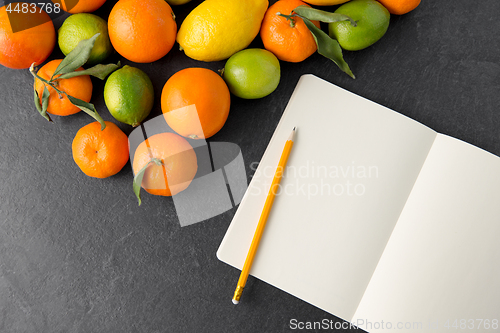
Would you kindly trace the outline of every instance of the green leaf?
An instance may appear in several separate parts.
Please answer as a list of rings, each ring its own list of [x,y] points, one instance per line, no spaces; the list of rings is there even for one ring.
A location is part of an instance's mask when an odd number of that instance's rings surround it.
[[[91,68],[80,71],[75,71],[68,73],[62,74],[57,78],[58,80],[62,79],[66,79],[78,76],[89,75],[96,77],[103,80],[111,73],[120,67],[120,61],[116,64],[106,64],[108,65],[99,64]]]
[[[355,77],[348,65],[344,60],[342,54],[342,50],[338,42],[330,37],[324,32],[320,29],[315,26],[311,21],[306,18],[303,18],[304,22],[311,32],[316,42],[318,49],[318,53],[333,61],[339,68],[350,76],[355,80]]]
[[[101,125],[101,131],[102,129],[103,131],[106,126],[103,120],[97,112],[93,104],[86,102],[82,100],[69,95],[65,93],[65,94],[73,105],[77,106],[80,109],[91,116],[93,118],[98,121]]]
[[[63,59],[52,75],[51,80],[55,77],[60,74],[64,74],[72,72],[82,66],[86,63],[89,57],[95,42],[95,41],[100,34],[99,32],[89,39],[81,40],[75,48]]]
[[[35,105],[37,110],[41,113],[42,109],[42,105],[41,105],[39,96],[36,89],[34,89],[34,99]]]
[[[337,13],[333,13],[320,10],[306,6],[302,5],[292,10],[302,18],[305,18],[309,20],[314,20],[323,22],[328,23],[343,21],[350,21],[352,26],[357,26],[357,23],[353,19],[346,15]]]
[[[136,196],[138,200],[138,205],[140,206],[142,202],[141,200],[140,193],[142,181],[144,175],[147,168],[152,162],[159,166],[163,165],[162,164],[161,160],[157,158],[152,158],[135,176],[133,182],[133,189]]]
[[[50,95],[49,90],[48,90],[46,85],[44,85],[44,87],[42,95],[42,115],[46,114],[47,108],[48,110],[49,99]]]
[[[40,103],[40,98],[36,89],[34,89],[34,100],[35,106],[38,112],[47,120],[51,122],[52,122],[51,118],[50,117],[46,112],[47,107],[44,108],[41,102]],[[47,97],[44,99],[46,87],[44,87],[44,91],[42,96],[42,100],[46,103],[42,103],[48,105],[48,97]],[[48,94],[48,89],[47,92]],[[44,101],[46,100],[47,102]]]

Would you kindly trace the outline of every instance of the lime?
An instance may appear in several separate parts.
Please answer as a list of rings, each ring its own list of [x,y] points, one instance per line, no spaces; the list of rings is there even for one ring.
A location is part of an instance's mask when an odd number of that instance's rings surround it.
[[[274,91],[278,86],[280,79],[280,66],[279,61],[273,53],[264,49],[253,48],[255,49],[247,49],[237,52],[229,58],[225,65],[223,76],[231,92],[238,97],[248,99],[255,99],[265,97]]]
[[[110,41],[108,33],[107,22],[101,18],[95,15],[86,13],[80,13],[69,16],[63,23],[58,32],[58,43],[60,48],[64,55],[66,55],[74,49],[81,40],[88,39],[94,36],[95,34],[100,33],[96,40],[93,48],[87,63],[90,66],[100,63],[113,53],[113,48]]]
[[[390,20],[390,13],[384,6],[377,1],[373,0],[353,0],[339,7],[335,12],[349,16],[357,22],[357,27],[352,26],[348,21],[337,22],[329,24],[329,31],[330,37],[335,38],[343,49],[351,51],[361,50],[373,44],[381,38],[386,32],[388,28]]]
[[[126,65],[122,68],[112,73],[107,80],[104,89],[104,97],[105,103],[112,116],[117,120],[135,127],[139,125],[149,114],[153,106],[154,98],[154,92],[152,83],[149,77],[140,69]]]

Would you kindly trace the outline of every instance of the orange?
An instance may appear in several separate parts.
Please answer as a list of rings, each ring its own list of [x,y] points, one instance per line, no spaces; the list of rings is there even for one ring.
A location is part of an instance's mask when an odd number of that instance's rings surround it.
[[[177,31],[177,26],[175,21],[175,17],[171,8],[165,0],[120,0],[114,6],[109,16],[108,23],[109,36],[112,44],[116,51],[121,55],[131,61],[141,63],[153,62],[165,56],[170,50],[175,42]]]
[[[82,100],[89,103],[92,95],[92,83],[90,77],[86,75],[66,79],[56,80],[58,89],[65,92],[71,96]],[[71,103],[65,95],[60,95],[52,87],[48,86],[47,87],[50,94],[47,112],[55,115],[64,116],[75,114],[81,110]],[[43,79],[49,80],[62,60],[58,58],[57,60],[53,60],[44,65],[37,73]],[[35,83],[35,88],[40,98],[40,102],[42,102],[43,86],[47,85],[36,78]],[[77,71],[84,70],[81,66]]]
[[[313,36],[301,18],[295,17],[288,19],[277,14],[291,15],[294,8],[303,5],[310,6],[299,0],[280,0],[273,4],[267,11],[265,15],[261,26],[260,35],[266,49],[275,54],[278,59],[290,62],[300,62],[306,59],[317,50],[317,46]],[[320,26],[318,21],[311,21],[319,28]]]
[[[118,126],[111,122],[105,121],[106,127],[102,131],[100,123],[96,121],[81,128],[77,133],[72,143],[72,149],[73,159],[82,171],[88,176],[96,178],[106,178],[116,174],[123,168],[128,161],[129,155],[128,136],[122,132]]]
[[[0,64],[13,69],[22,69],[29,68],[32,63],[38,65],[44,62],[51,53],[55,45],[56,39],[56,35],[53,23],[47,13],[37,8],[36,12],[31,14],[31,6],[29,12],[17,14],[13,12],[8,16],[6,6],[0,7]],[[17,4],[21,5],[24,3],[12,3],[10,8],[14,9]],[[13,33],[13,26],[19,26],[21,29],[15,29]],[[21,28],[29,28],[24,30]]]
[[[377,0],[385,7],[386,7],[391,14],[400,15],[405,14],[413,10],[420,4],[421,0]]]
[[[224,80],[217,74],[211,70],[203,68],[187,68],[176,73],[167,81],[163,88],[161,98],[161,107],[166,121],[170,127],[180,135],[194,139],[203,139],[211,137],[215,134],[222,128],[226,121],[229,113],[230,105],[230,92]]]
[[[145,171],[141,185],[147,192],[154,195],[171,196],[176,194],[186,189],[194,178],[198,169],[196,153],[187,140],[174,133],[162,133],[151,136],[140,144],[135,151],[133,162],[133,170],[135,175],[154,158],[161,160],[162,165],[158,165],[151,162]]]
[[[61,8],[65,11],[73,14],[78,13],[89,13],[94,11],[101,7],[105,2],[107,0],[51,0],[52,2],[61,4]]]

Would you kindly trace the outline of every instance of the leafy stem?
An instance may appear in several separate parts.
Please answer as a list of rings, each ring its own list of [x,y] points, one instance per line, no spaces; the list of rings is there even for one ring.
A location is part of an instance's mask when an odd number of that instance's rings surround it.
[[[34,102],[37,110],[41,115],[43,117],[50,122],[52,122],[52,120],[49,115],[46,111],[48,106],[48,97],[44,98],[42,98],[44,101],[43,105],[40,101],[40,98],[36,89],[34,89]],[[44,86],[43,95],[50,95],[46,86]],[[36,84],[36,80],[35,78],[35,82]]]
[[[349,16],[337,13],[331,13],[302,5],[295,8],[290,15],[283,14],[279,12],[275,14],[288,19],[292,28],[296,26],[296,18],[301,18],[311,33],[316,43],[318,53],[333,61],[340,69],[354,79],[355,77],[348,65],[343,58],[341,47],[337,40],[333,39],[315,25],[312,21],[320,21],[326,23],[331,23],[345,21],[349,21],[351,25],[355,27],[357,26],[357,22],[351,18]]]
[[[349,21],[351,25],[355,27],[357,26],[357,22],[348,16],[343,14],[327,12],[322,10],[315,9],[307,6],[302,5],[297,7],[292,11],[297,15],[302,18],[306,18],[310,20],[315,20],[320,21],[326,23],[331,23],[345,21]]]
[[[150,165],[151,163],[155,163],[158,167],[163,165],[163,163],[160,159],[156,158],[152,158],[135,176],[133,180],[133,189],[136,196],[137,197],[139,206],[141,205],[142,201],[141,202],[140,192],[142,181],[143,178],[146,170]]]
[[[318,53],[333,61],[340,69],[354,79],[355,77],[348,65],[344,60],[342,54],[342,50],[337,40],[332,39],[324,32],[320,29],[315,26],[310,20],[304,18],[305,23],[313,35],[315,41],[317,45],[317,49]]]
[[[116,64],[109,64],[105,65],[99,64],[88,69],[79,69],[88,61],[95,42],[99,35],[99,33],[88,39],[80,41],[76,47],[62,60],[52,75],[50,79],[45,79],[36,73],[34,63],[30,66],[29,70],[36,80],[40,80],[44,87],[41,98],[35,88],[34,97],[35,105],[40,114],[49,121],[52,121],[47,112],[50,97],[50,93],[47,87],[53,88],[61,99],[65,96],[71,103],[89,115],[101,124],[101,129],[105,129],[105,123],[98,113],[93,104],[69,95],[64,91],[58,88],[59,84],[59,80],[69,79],[77,76],[90,75],[98,78],[104,80],[106,76],[120,67],[120,61]]]
[[[279,12],[277,12],[276,15],[281,16],[290,21],[290,25],[293,29],[295,27],[296,23],[295,19],[293,18],[298,16],[297,14],[293,13],[289,15],[283,14]]]
[[[57,88],[57,82],[58,78],[53,78],[49,80],[44,79],[38,75],[34,71],[34,64],[30,68],[30,72],[35,78],[35,82],[37,78],[42,81],[44,86],[41,105],[42,105],[42,109],[40,111],[38,106],[40,102],[34,102],[37,108],[43,117],[50,121],[52,121],[48,115],[47,110],[49,102],[50,93],[46,86],[48,86],[55,90],[58,94],[59,98],[63,98],[63,94],[74,105],[89,115],[101,124],[101,130],[103,130],[106,126],[103,119],[97,112],[93,104],[74,97],[68,94],[64,91]],[[39,96],[35,88],[35,100]]]
[[[57,90],[57,85],[54,79],[47,80],[41,77],[35,73],[35,69],[34,64],[36,63],[33,63],[30,67],[29,69],[30,73],[34,76],[35,80],[37,79],[43,82],[44,84],[45,89],[47,84],[49,86],[52,88],[59,94],[60,98],[62,98],[62,95],[64,92],[58,89]]]

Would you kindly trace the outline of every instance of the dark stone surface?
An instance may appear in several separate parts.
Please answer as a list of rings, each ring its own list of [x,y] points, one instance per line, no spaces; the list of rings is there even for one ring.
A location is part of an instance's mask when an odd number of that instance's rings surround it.
[[[217,260],[215,254],[236,209],[201,223],[180,228],[171,199],[143,194],[143,204],[139,208],[131,188],[132,172],[129,164],[117,175],[104,180],[89,178],[80,171],[71,158],[71,142],[78,129],[92,120],[83,113],[68,117],[54,117],[55,123],[48,123],[37,114],[32,101],[32,78],[27,70],[14,70],[0,67],[1,152],[0,165],[1,190],[0,197],[0,333],[85,332],[290,332],[289,320],[293,318],[303,321],[339,320],[333,316],[260,281],[250,277],[242,303],[235,307],[230,301],[240,272]],[[400,17],[392,16],[388,32],[378,43],[362,51],[343,53],[358,79],[352,80],[328,60],[316,54],[300,64],[282,63],[282,77],[278,89],[266,98],[250,101],[233,98],[230,115],[224,128],[209,141],[233,142],[241,147],[249,178],[251,174],[250,163],[260,160],[300,75],[311,73],[408,116],[440,132],[459,138],[496,154],[500,154],[500,111],[499,19],[500,2],[496,0],[471,1],[467,0],[424,0],[415,11]],[[197,66],[218,70],[225,62],[203,63],[188,59],[175,47],[167,56],[153,64],[133,64],[116,55],[112,60],[139,67],[151,77],[155,87],[155,105],[150,118],[160,114],[160,96],[163,85],[171,75],[182,68]],[[102,94],[104,83],[94,78],[93,101],[105,120],[115,121],[105,108]],[[189,4],[174,8],[178,24],[200,0],[194,0]],[[106,19],[115,1],[109,0],[96,14]],[[117,124],[128,134],[132,129],[125,124]],[[57,47],[50,59],[62,57]],[[262,42],[257,38],[251,46],[260,47]],[[61,17],[55,23],[58,28],[63,21]]]

